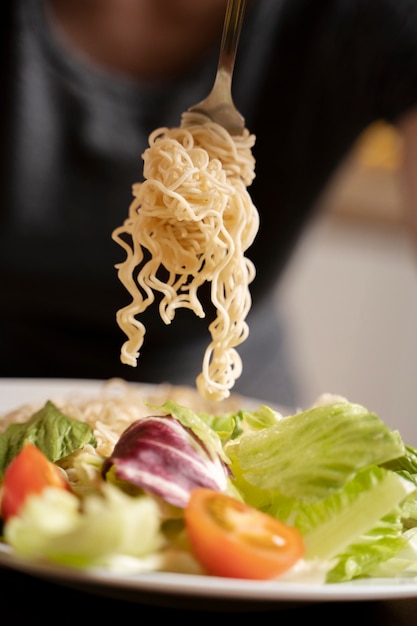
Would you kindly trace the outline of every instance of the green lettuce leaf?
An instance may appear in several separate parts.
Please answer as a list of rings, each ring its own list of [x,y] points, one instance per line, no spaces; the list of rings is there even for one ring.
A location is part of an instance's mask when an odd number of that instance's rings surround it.
[[[340,489],[362,468],[381,464],[404,454],[405,447],[398,432],[392,431],[374,414],[359,405],[346,402],[332,404],[315,407],[280,420],[273,425],[240,437],[225,448],[231,459],[233,472],[249,483],[263,490],[276,490],[286,497],[308,502],[319,500]]]
[[[405,543],[404,547],[390,558],[380,562],[370,569],[367,573],[367,577],[378,578],[398,578],[405,579],[416,578],[417,574],[417,528],[413,528],[403,532],[403,538]]]
[[[417,497],[414,484],[395,473],[376,466],[372,466],[361,471],[339,491],[318,502],[308,503],[286,498],[277,493],[269,492],[270,500],[267,509],[270,514],[285,522],[298,528],[303,535],[306,550],[305,559],[310,562],[318,559],[331,565],[325,582],[340,582],[367,575],[369,571],[385,560],[389,559],[405,546],[406,542],[402,519],[404,506],[408,498]]]
[[[241,410],[236,413],[231,413],[219,415],[215,415],[206,413],[199,413],[200,418],[218,434],[221,439],[223,446],[245,433],[252,431],[257,431],[269,426],[274,425],[282,416],[271,408],[262,404],[259,408],[253,411]]]
[[[0,435],[0,482],[3,478],[4,471],[8,464],[20,451],[26,442],[30,442],[37,446],[47,457],[50,461],[55,462],[87,444],[97,445],[92,428],[88,424],[64,415],[51,401],[47,401],[45,405],[30,418],[27,422],[10,424],[5,432]]]
[[[347,549],[337,556],[336,565],[327,573],[326,582],[331,583],[347,582],[353,579],[366,576],[370,571],[399,553],[406,545],[407,541],[404,535],[401,520],[401,511],[398,506],[394,511],[380,519],[374,527],[349,545]]]

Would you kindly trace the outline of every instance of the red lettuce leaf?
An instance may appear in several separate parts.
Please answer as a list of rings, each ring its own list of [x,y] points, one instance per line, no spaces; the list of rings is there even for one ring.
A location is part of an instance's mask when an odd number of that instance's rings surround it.
[[[126,429],[115,446],[111,456],[106,459],[103,465],[104,476],[113,465],[116,477],[135,485],[162,498],[174,506],[185,508],[192,490],[198,487],[203,487],[219,491],[225,490],[230,470],[219,456],[210,455],[204,442],[190,429],[171,416],[149,416],[135,421]]]

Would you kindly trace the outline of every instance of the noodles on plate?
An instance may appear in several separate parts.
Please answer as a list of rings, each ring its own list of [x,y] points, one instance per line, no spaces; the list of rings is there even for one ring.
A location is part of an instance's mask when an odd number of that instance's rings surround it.
[[[197,389],[203,397],[217,401],[227,398],[235,382],[242,372],[242,363],[236,347],[247,339],[249,332],[246,318],[251,306],[249,286],[255,276],[254,264],[244,255],[258,232],[259,216],[247,190],[255,177],[252,150],[255,139],[246,128],[242,136],[231,136],[225,129],[202,114],[185,112],[179,128],[158,128],[150,134],[148,147],[142,155],[144,163],[144,182],[133,184],[133,198],[126,221],[113,231],[112,237],[126,252],[126,259],[117,265],[119,279],[132,297],[131,302],[117,312],[117,322],[128,338],[121,347],[121,362],[136,366],[146,330],[139,317],[154,301],[156,291],[161,295],[159,313],[165,324],[171,324],[177,308],[189,308],[201,319],[206,316],[197,292],[204,282],[211,282],[211,299],[216,311],[216,317],[209,326],[211,339],[204,353],[201,372],[196,379]]]
[[[97,383],[97,389],[88,393],[78,392],[74,383],[74,391],[56,394],[52,389],[48,397],[65,415],[89,424],[93,430],[97,441],[97,447],[94,453],[103,456],[109,455],[123,432],[135,420],[151,415],[164,415],[165,411],[153,408],[163,405],[168,399],[188,407],[197,412],[213,413],[220,410],[225,413],[238,411],[242,406],[242,397],[237,394],[231,394],[229,398],[220,403],[207,400],[201,397],[193,387],[166,384],[154,385],[129,382],[116,378]],[[0,416],[0,433],[5,431],[10,424],[26,423],[34,413],[44,405],[44,402],[23,404]],[[246,405],[250,406],[250,401],[246,399]]]

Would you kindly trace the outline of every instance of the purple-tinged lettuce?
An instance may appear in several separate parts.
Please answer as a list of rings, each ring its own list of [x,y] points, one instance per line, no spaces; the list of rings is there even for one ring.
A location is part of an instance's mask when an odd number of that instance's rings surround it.
[[[217,436],[212,430],[208,440],[200,438],[202,431],[197,435],[194,429],[184,424],[182,419],[169,415],[167,416],[151,416],[137,420],[126,429],[115,446],[112,455],[105,460],[103,467],[104,476],[112,466],[117,478],[128,482],[158,496],[173,505],[182,508],[186,507],[191,491],[199,486],[219,491],[226,490],[230,473],[228,466],[221,454],[222,448],[212,444]],[[192,414],[192,421],[199,421],[198,415]],[[209,428],[202,424],[201,429]]]

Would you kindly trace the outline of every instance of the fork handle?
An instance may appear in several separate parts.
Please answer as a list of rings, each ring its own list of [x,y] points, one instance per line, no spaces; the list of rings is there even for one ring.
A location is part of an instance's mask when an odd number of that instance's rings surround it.
[[[218,70],[223,70],[232,76],[235,60],[246,5],[246,0],[228,0],[226,11],[221,43],[219,60],[218,65]]]

